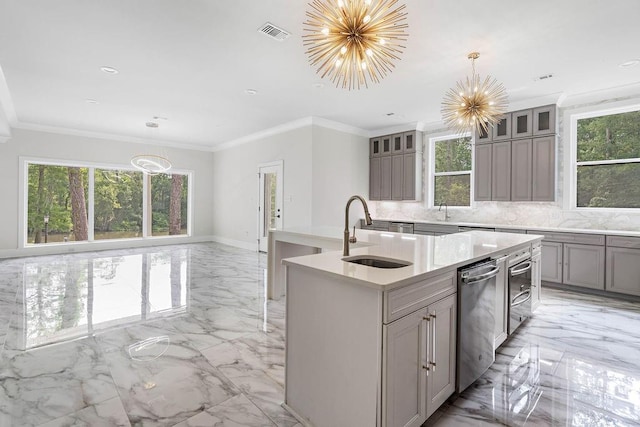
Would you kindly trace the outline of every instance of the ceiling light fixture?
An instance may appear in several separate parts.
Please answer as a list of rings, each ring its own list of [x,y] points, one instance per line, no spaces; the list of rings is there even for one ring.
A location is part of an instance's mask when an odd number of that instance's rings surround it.
[[[93,104],[95,105],[100,103],[97,100],[93,99],[87,99],[84,101],[88,104]]]
[[[314,0],[309,5],[311,9],[306,12],[308,19],[304,24],[308,33],[303,35],[303,44],[308,47],[306,52],[313,67],[317,66],[317,71],[323,79],[327,75],[339,87],[350,89],[368,85],[369,81],[377,83],[389,73],[394,66],[393,61],[400,59],[399,55],[405,47],[399,43],[407,41],[405,4],[394,7],[398,0]]]
[[[483,81],[475,70],[475,61],[479,56],[479,52],[472,52],[467,56],[472,62],[472,76],[466,78],[466,81],[461,80],[456,83],[456,87],[449,89],[443,100],[441,112],[445,124],[450,128],[460,133],[464,133],[469,131],[488,132],[488,126],[493,127],[507,110],[508,98],[503,85],[494,78],[488,75]]]
[[[149,154],[138,154],[140,155],[135,155],[131,158],[130,162],[132,166],[146,174],[151,175],[156,175],[168,172],[172,167],[171,162],[165,157],[159,155]],[[153,129],[159,128],[159,124],[156,122],[150,121],[145,123],[146,127]],[[160,117],[154,116],[155,119]]]
[[[253,89],[246,89],[245,92],[247,95],[255,95],[259,92],[257,90]]]
[[[168,172],[172,166],[170,161],[166,158],[161,156],[148,154],[142,154],[140,155],[136,155],[131,158],[131,165],[144,173],[151,175],[156,175]]]
[[[114,75],[119,73],[120,72],[116,69],[112,67],[107,66],[103,66],[99,69],[102,71],[107,74],[111,74]]]

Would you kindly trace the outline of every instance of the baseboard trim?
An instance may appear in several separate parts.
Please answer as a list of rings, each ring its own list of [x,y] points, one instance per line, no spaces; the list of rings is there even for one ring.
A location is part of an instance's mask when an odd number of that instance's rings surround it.
[[[160,246],[210,242],[214,241],[213,236],[207,235],[205,236],[186,236],[164,237],[114,240],[94,242],[62,243],[51,243],[46,245],[30,246],[25,248],[9,249],[0,249],[0,259],[48,255],[57,255],[95,251]]]
[[[314,427],[314,425],[297,413],[297,412],[284,402],[280,405],[287,411],[295,418],[305,427]]]
[[[212,236],[211,241],[232,246],[239,248],[253,251],[257,253],[257,243],[246,242],[219,236]]]

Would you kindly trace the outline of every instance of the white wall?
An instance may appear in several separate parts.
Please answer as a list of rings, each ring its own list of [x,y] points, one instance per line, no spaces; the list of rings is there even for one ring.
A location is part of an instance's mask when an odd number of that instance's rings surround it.
[[[134,245],[174,243],[189,241],[210,240],[212,233],[211,219],[213,212],[213,200],[209,185],[213,181],[211,167],[214,153],[208,152],[164,147],[160,148],[148,145],[77,136],[13,129],[11,139],[0,146],[0,199],[4,205],[0,212],[0,256],[12,256],[29,254],[65,252],[113,247],[130,247]],[[168,156],[175,168],[194,171],[192,205],[193,211],[192,238],[156,238],[143,242],[134,243],[102,242],[93,244],[53,246],[33,248],[19,250],[18,223],[23,220],[19,216],[19,189],[22,184],[19,180],[20,156],[129,166],[131,156],[142,153],[161,154]]]
[[[318,126],[313,126],[312,159],[313,163],[312,190],[312,225],[319,226],[327,225],[344,227],[344,215],[346,203],[350,196],[356,194],[368,199],[369,175],[369,145],[368,138]],[[363,208],[357,200],[350,208],[350,225],[363,216]]]
[[[640,231],[640,212],[629,210],[578,210],[569,206],[567,194],[571,191],[568,179],[570,156],[569,150],[570,138],[570,114],[601,110],[614,106],[629,105],[640,105],[640,93],[631,93],[614,97],[610,94],[603,94],[600,99],[591,99],[584,103],[565,101],[566,107],[559,108],[557,115],[559,130],[557,141],[557,197],[555,202],[475,202],[473,208],[449,208],[450,221],[475,223],[568,228],[622,230]],[[433,190],[426,187],[426,178],[423,184],[423,202],[372,202],[372,214],[376,219],[417,220],[441,220],[444,214],[436,209],[427,207],[428,193]],[[424,166],[425,174],[429,173],[429,138],[432,134],[426,134],[424,140]],[[441,131],[434,133],[441,136]]]
[[[215,152],[213,165],[214,173],[213,184],[214,204],[213,227],[216,240],[252,249],[257,248],[258,164],[279,160],[284,162],[284,227],[319,225],[342,226],[344,221],[344,207],[349,197],[354,194],[362,194],[366,199],[368,192],[368,138],[311,124],[252,141],[238,146]],[[354,204],[351,215],[354,221],[363,216],[362,209]]]
[[[214,200],[213,215],[213,232],[217,240],[239,246],[253,249],[257,249],[258,222],[257,218],[258,198],[258,164],[279,160],[283,160],[284,175],[283,190],[284,203],[283,210],[284,227],[309,225],[311,221],[312,159],[312,138],[311,125],[269,136],[213,153],[213,175],[211,183]]]

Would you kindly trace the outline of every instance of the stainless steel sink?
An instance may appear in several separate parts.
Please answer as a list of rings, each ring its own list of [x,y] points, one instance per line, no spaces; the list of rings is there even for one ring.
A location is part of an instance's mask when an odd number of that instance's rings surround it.
[[[354,263],[371,267],[387,269],[400,268],[412,265],[412,263],[407,261],[395,259],[386,258],[378,257],[374,257],[362,255],[363,256],[355,256],[342,258],[343,261]]]

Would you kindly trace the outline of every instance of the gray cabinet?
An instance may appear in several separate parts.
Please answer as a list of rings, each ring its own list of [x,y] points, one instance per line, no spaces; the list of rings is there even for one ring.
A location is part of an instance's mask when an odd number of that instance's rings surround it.
[[[483,144],[481,145],[475,145],[474,150],[475,154],[474,187],[474,197],[476,201],[488,201],[492,200],[491,188],[492,178],[491,180],[492,170],[492,144]]]
[[[474,134],[474,142],[476,145],[479,144],[491,143],[493,140],[493,134],[492,127],[488,125],[486,133],[482,128],[478,131],[476,130]]]
[[[491,180],[491,188],[492,200],[499,201],[509,201],[511,198],[511,141],[492,143],[492,157]]]
[[[403,171],[402,200],[416,200],[416,153],[414,152],[412,153],[406,153],[403,157]]]
[[[438,224],[416,223],[414,225],[414,233],[424,235],[435,235],[433,236],[442,235],[456,233],[458,232],[458,225]]]
[[[427,417],[426,413],[427,365],[426,354],[428,309],[421,309],[383,327],[385,345],[384,358],[385,377],[383,393],[383,402],[387,402],[383,408],[384,425],[391,427],[400,426],[404,427],[421,425]]]
[[[370,145],[369,198],[373,200],[420,201],[422,192],[422,148],[420,138],[421,134],[415,130],[391,135],[371,138]]]
[[[486,134],[475,134],[474,197],[475,201],[555,201],[556,158],[555,151],[555,120],[556,108],[554,104],[542,107],[508,113]],[[487,170],[491,171],[491,188],[487,187]],[[491,162],[487,159],[491,150]]]
[[[456,360],[456,343],[457,299],[455,293],[433,304],[428,307],[429,325],[427,336],[432,342],[427,344],[428,350],[428,360],[431,367],[427,379],[427,393],[426,414],[427,418],[432,415],[438,407],[440,407],[455,390]]]
[[[636,237],[612,236],[607,236],[606,241],[607,246],[606,251],[606,290],[619,293],[640,296],[640,238]]]
[[[382,414],[383,426],[389,427],[402,426],[420,426],[455,390],[456,332],[456,294],[453,294],[390,323],[383,326],[383,409]]]
[[[405,178],[404,173],[404,155],[395,155],[390,158],[392,158],[392,167],[391,186],[392,190],[391,199],[394,200],[403,200],[404,192],[404,182]]]
[[[381,200],[381,185],[382,181],[381,170],[381,157],[371,157],[370,160],[369,175],[370,173],[369,182],[369,190],[370,188],[369,197],[370,200]]]
[[[604,290],[605,247],[601,246],[597,246],[577,244],[565,243],[563,255],[563,283],[573,285],[596,289]]]
[[[392,157],[386,156],[381,158],[380,175],[381,175],[380,186],[380,200],[391,200],[392,194]]]
[[[532,127],[532,123],[533,111],[530,109],[524,110],[511,113],[511,136],[513,139],[518,138],[524,138],[533,136]]]
[[[493,142],[505,140],[510,140],[512,131],[511,130],[512,117],[510,113],[508,113],[497,123],[491,129]]]
[[[396,134],[392,135],[391,140],[392,141],[391,146],[391,151],[394,155],[403,153],[404,151],[404,146],[403,135],[401,132],[400,134]]]
[[[497,277],[496,275],[496,288],[495,311],[494,344],[494,349],[496,349],[508,338],[508,304],[509,300],[508,295],[508,276],[507,272],[508,266],[508,255],[498,258],[496,262],[500,269]]]
[[[511,196],[510,200],[515,201],[527,201],[532,200],[532,139],[524,139],[522,140],[516,140],[511,142]]]
[[[595,289],[604,289],[605,254],[605,239],[603,235],[579,233],[551,232],[536,230],[528,230],[528,234],[540,234],[545,236],[542,242],[541,279],[545,281]]]
[[[541,300],[541,251],[541,244],[534,244],[532,247],[532,252],[531,285],[531,303],[532,311],[536,310],[540,304]]]
[[[541,247],[542,247],[541,264],[541,280],[557,283],[562,283],[562,267],[563,263],[562,259],[563,253],[563,244],[559,242],[547,242],[543,241]]]
[[[555,182],[556,169],[555,140],[555,135],[535,138],[532,141],[532,195],[531,200],[538,201],[554,201],[556,189]]]
[[[552,134],[556,133],[555,132],[556,122],[556,105],[549,105],[547,106],[539,107],[533,109],[533,136]]]

